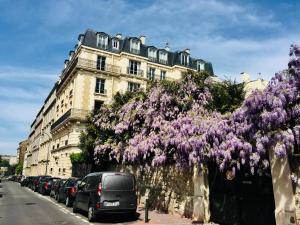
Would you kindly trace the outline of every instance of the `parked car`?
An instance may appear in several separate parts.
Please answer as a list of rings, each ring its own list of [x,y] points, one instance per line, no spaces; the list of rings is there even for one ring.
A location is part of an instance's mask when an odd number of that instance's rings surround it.
[[[88,175],[83,179],[78,187],[75,200],[73,204],[73,213],[77,212],[79,209],[88,212],[88,221],[94,221],[99,214],[106,213],[127,213],[134,218],[136,215],[137,204],[136,185],[135,176],[129,173],[111,172],[100,172],[98,173],[92,173]]]
[[[37,192],[39,188],[39,184],[41,180],[47,177],[51,177],[49,176],[38,176],[34,178],[33,183],[32,190],[36,192]]]
[[[56,180],[53,184],[51,188],[50,195],[50,197],[52,197],[56,199],[57,200],[58,195],[58,191],[61,186],[65,183],[67,179],[60,179]]]
[[[38,192],[44,195],[49,195],[50,193],[53,182],[56,182],[54,181],[61,179],[57,177],[45,177],[41,179],[39,183],[39,188]]]
[[[33,176],[30,176],[25,178],[21,181],[20,185],[23,186],[28,186],[29,182],[32,177]]]
[[[57,200],[59,202],[66,203],[64,204],[68,207],[72,206],[74,200],[76,195],[76,186],[79,181],[81,181],[81,179],[72,177],[74,178],[71,178],[67,179],[67,181],[59,188]]]

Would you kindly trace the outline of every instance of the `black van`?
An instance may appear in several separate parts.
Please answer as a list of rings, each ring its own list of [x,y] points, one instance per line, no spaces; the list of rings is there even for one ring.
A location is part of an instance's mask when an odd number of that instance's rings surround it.
[[[133,218],[136,214],[137,204],[136,185],[135,178],[132,174],[119,172],[99,172],[89,174],[82,180],[78,187],[75,200],[73,204],[73,212],[77,212],[79,208],[80,209],[88,212],[88,217],[89,221],[94,221],[99,214],[106,213],[129,213]]]

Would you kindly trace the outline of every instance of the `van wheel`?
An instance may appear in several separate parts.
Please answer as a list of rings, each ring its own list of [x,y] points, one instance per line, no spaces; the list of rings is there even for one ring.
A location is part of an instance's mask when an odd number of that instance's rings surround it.
[[[78,208],[76,206],[76,200],[74,200],[73,205],[73,213],[77,213],[78,212]]]
[[[65,203],[66,207],[70,207],[71,205],[69,197],[68,198],[67,196],[66,201]]]
[[[90,203],[88,210],[88,218],[89,222],[91,222],[95,221],[96,217],[94,208]]]

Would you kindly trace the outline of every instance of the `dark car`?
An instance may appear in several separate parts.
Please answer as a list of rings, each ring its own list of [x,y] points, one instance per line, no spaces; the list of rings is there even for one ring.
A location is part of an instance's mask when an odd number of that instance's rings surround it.
[[[74,200],[76,195],[76,187],[77,183],[81,180],[78,178],[70,178],[59,188],[57,200],[59,202],[66,203],[64,204],[68,207],[72,206]]]
[[[58,194],[58,191],[61,186],[66,182],[66,179],[60,179],[56,181],[55,181],[52,186],[51,189],[50,193],[50,197],[54,197],[57,201]]]
[[[88,212],[88,217],[89,221],[94,221],[99,214],[106,213],[126,213],[133,217],[136,217],[137,202],[136,187],[135,189],[136,183],[135,178],[132,174],[128,173],[112,172],[100,172],[98,173],[92,173],[86,176],[81,182],[78,188],[75,200],[73,204],[73,212],[77,212],[79,208],[80,209]]]
[[[49,176],[38,176],[33,179],[33,183],[32,190],[36,192],[38,191],[39,187],[40,181],[47,177],[51,177]]]
[[[29,183],[32,178],[32,176],[29,176],[25,178],[21,181],[20,185],[23,186],[28,187]]]
[[[31,189],[33,190],[34,184],[34,180],[38,177],[34,176],[30,176],[32,177],[29,177],[28,184],[27,186]]]
[[[51,190],[51,188],[54,182],[60,179],[61,178],[55,177],[45,177],[41,179],[39,183],[39,191],[38,189],[39,193],[40,193],[44,195],[49,195]]]

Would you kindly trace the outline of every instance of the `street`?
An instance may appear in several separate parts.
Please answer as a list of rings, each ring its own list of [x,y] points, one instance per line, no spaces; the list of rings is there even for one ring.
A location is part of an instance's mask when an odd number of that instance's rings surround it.
[[[4,182],[0,184],[0,191],[3,195],[0,199],[0,225],[10,225],[14,224],[19,225],[51,225],[55,224],[60,225],[81,225],[92,224],[87,221],[86,215],[76,214],[76,215],[72,212],[72,208],[67,208],[62,204],[58,204],[52,199],[47,196],[43,196],[37,193],[33,192],[27,188],[22,188],[18,183],[10,182]],[[126,218],[113,216],[113,219],[109,218],[103,218],[101,222],[99,219],[99,224],[115,223],[120,224],[131,224],[130,221],[126,221]]]
[[[72,208],[67,208],[64,204],[58,203],[53,199],[48,196],[44,196],[32,191],[25,187],[21,187],[19,183],[13,182],[2,182],[0,185],[0,225],[13,225],[11,224],[19,225],[75,225],[98,224],[138,225],[145,224],[143,220],[144,216],[144,212],[143,209],[138,209],[136,220],[129,219],[126,215],[112,215],[102,216],[96,221],[98,222],[89,223],[87,219],[86,214],[82,213],[73,214]],[[149,214],[150,219],[148,224],[192,224],[189,219],[179,217],[174,215],[159,213],[155,211],[150,211]]]

